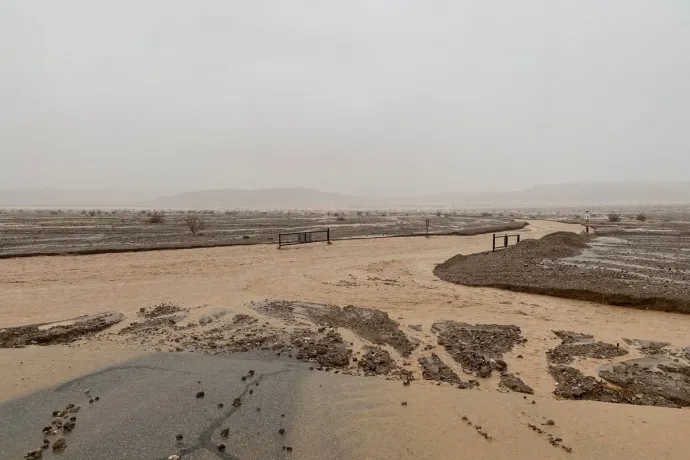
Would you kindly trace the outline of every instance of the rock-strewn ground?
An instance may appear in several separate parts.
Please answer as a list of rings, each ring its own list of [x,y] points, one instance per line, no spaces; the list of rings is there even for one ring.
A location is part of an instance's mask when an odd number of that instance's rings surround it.
[[[563,297],[639,308],[690,313],[690,232],[682,229],[667,229],[656,231],[621,230],[603,236],[588,236],[566,232],[557,232],[536,240],[527,239],[507,249],[468,255],[458,255],[435,267],[434,272],[442,280],[465,285],[494,287],[517,291]]]

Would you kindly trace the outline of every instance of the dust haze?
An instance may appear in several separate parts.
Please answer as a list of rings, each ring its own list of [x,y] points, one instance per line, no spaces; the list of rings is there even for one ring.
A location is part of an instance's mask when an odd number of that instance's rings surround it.
[[[50,188],[65,190],[143,190],[148,192],[109,201],[128,204],[195,190],[285,188],[299,187],[352,196],[421,197],[439,194],[494,193],[525,189],[535,185],[593,181],[687,181],[690,164],[687,108],[690,104],[690,5],[682,1],[570,2],[555,1],[433,2],[352,1],[339,4],[301,1],[122,1],[110,4],[80,0],[26,2],[9,0],[0,5],[0,168],[3,190]]]

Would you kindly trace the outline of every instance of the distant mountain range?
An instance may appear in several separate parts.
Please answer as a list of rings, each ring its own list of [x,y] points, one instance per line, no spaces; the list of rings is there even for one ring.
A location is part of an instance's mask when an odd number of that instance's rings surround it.
[[[367,197],[325,192],[304,188],[277,188],[253,190],[229,189],[194,191],[176,193],[148,190],[107,190],[73,191],[46,189],[0,191],[0,207],[140,207],[174,209],[198,208],[225,209],[328,209],[403,207],[497,207],[594,205],[667,204],[677,204],[690,203],[690,181],[675,182],[594,181],[549,185],[542,185],[512,192],[480,193],[448,193],[428,195],[417,197]]]

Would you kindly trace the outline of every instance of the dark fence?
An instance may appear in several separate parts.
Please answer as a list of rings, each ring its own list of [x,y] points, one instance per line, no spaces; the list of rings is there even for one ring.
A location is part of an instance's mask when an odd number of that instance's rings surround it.
[[[510,239],[515,238],[516,240],[514,244],[520,243],[520,234],[513,234],[511,235],[507,234],[503,235],[499,235],[493,234],[492,247],[492,252],[494,252],[498,249],[503,249],[507,248],[510,244]],[[499,245],[496,244],[497,240],[500,240]],[[501,245],[502,242],[502,247]]]
[[[302,232],[282,233],[278,235],[279,248],[286,246],[318,242],[325,242],[330,244],[330,227],[325,230],[310,231]]]

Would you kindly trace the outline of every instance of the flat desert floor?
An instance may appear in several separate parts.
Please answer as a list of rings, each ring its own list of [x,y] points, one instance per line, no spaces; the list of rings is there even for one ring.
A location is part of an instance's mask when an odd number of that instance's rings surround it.
[[[44,323],[110,310],[122,312],[131,322],[141,308],[169,302],[191,308],[205,305],[249,313],[247,302],[278,299],[381,309],[402,325],[420,325],[427,332],[435,321],[452,320],[469,323],[511,324],[519,326],[527,342],[506,355],[510,368],[534,389],[534,396],[497,391],[498,376],[482,381],[480,389],[464,390],[419,379],[408,387],[380,377],[365,378],[315,373],[294,397],[304,401],[293,443],[301,446],[299,458],[324,458],[331,445],[346,446],[347,458],[389,459],[522,458],[630,459],[653,458],[686,459],[690,448],[690,410],[594,402],[557,400],[552,393],[556,384],[547,371],[546,351],[561,343],[551,331],[566,330],[593,334],[596,339],[630,349],[626,360],[640,354],[622,341],[624,337],[668,342],[681,347],[690,346],[690,315],[631,309],[485,288],[466,287],[441,281],[432,274],[435,265],[455,255],[485,251],[491,244],[491,235],[339,241],[332,245],[312,244],[277,250],[275,246],[244,246],[221,248],[0,260],[0,327]],[[105,340],[61,346],[0,349],[0,400],[7,401],[128,359],[146,351],[135,342]],[[581,231],[581,226],[533,220],[521,233],[524,238],[537,238],[556,231]],[[598,366],[611,360],[591,359],[578,362],[577,367],[593,376]],[[339,379],[337,395],[319,395],[333,378]],[[573,452],[551,446],[546,434],[561,438]],[[493,437],[489,441],[475,432],[476,424]],[[542,427],[543,435],[528,428],[528,424]]]

